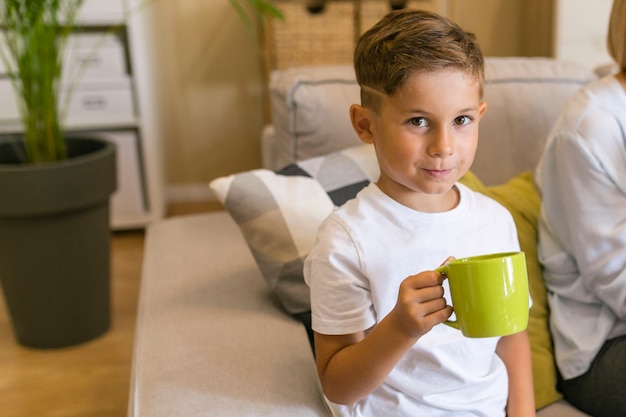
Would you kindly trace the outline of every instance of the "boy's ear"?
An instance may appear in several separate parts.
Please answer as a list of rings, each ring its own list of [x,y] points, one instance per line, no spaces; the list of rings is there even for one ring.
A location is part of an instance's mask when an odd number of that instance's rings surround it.
[[[361,105],[353,104],[350,108],[350,116],[353,128],[361,140],[365,143],[369,144],[373,143],[372,120],[374,116],[373,112]]]
[[[487,109],[487,103],[485,102],[481,102],[479,108],[479,120],[481,119],[484,114],[486,109]]]

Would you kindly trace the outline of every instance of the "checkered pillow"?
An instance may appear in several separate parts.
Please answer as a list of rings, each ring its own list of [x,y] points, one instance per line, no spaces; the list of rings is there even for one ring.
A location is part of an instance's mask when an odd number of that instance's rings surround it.
[[[371,181],[378,178],[379,171],[372,145],[361,145],[324,156],[314,158],[292,164],[277,172],[264,169],[248,171],[216,179],[210,185],[216,196],[238,225],[267,283],[289,313],[296,314],[310,310],[309,290],[303,279],[303,263],[313,244],[317,229],[323,220],[337,206],[352,198]]]

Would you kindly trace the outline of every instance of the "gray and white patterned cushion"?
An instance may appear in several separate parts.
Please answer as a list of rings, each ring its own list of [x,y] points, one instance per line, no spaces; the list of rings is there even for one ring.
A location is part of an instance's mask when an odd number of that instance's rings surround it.
[[[317,230],[322,221],[335,208],[353,197],[370,182],[378,178],[379,171],[373,147],[369,145],[360,145],[324,156],[312,158],[289,165],[278,172],[262,169],[243,172],[213,180],[210,185],[217,198],[238,225],[267,283],[289,313],[296,314],[310,310],[309,290],[303,280],[303,263],[313,244]]]

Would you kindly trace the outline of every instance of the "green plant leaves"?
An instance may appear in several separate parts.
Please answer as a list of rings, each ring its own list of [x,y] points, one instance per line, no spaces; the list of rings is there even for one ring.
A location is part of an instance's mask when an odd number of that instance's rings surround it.
[[[256,22],[263,25],[264,18],[275,18],[281,20],[285,19],[283,13],[268,0],[228,0],[239,15],[248,28],[252,29]]]
[[[59,84],[62,70],[62,54],[68,37],[72,30],[75,17],[84,0],[4,0],[0,16],[0,20],[6,45],[6,50],[2,57],[7,67],[8,74],[18,99],[18,107],[24,128],[23,139],[26,152],[27,161],[32,163],[53,161],[67,158],[65,143],[60,127],[58,103]]]

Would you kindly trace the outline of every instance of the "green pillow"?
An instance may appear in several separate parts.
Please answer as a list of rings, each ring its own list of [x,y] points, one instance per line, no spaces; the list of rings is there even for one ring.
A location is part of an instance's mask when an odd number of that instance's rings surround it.
[[[486,188],[473,172],[469,172],[459,181],[472,189],[496,200],[510,211],[516,224],[521,250],[526,254],[529,283],[529,288],[533,302],[530,312],[528,330],[531,346],[535,401],[537,410],[563,398],[556,388],[556,373],[551,336],[549,330],[548,318],[549,314],[546,289],[542,274],[542,270],[537,257],[537,227],[541,201],[530,172],[525,172],[515,177],[505,184]]]

